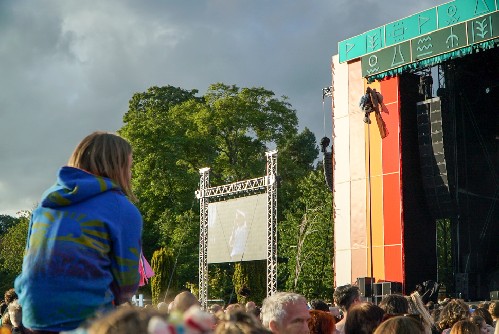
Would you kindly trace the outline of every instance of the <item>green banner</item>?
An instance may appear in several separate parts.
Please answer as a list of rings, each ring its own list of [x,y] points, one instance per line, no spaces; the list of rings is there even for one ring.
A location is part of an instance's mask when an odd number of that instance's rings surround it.
[[[476,18],[422,35],[405,42],[390,46],[370,54],[365,55],[361,58],[362,74],[365,77],[385,72],[412,63],[434,57],[460,49],[478,43],[497,38],[499,37],[499,11]]]
[[[418,37],[429,34],[438,29],[442,29],[468,21],[494,12],[498,10],[498,0],[455,0],[410,16],[406,18],[393,22],[338,43],[339,62],[343,62],[361,57],[381,49],[387,47],[411,40]]]

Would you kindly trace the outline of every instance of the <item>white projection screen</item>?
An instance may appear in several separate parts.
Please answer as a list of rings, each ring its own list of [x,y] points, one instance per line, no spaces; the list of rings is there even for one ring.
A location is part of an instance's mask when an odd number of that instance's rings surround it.
[[[211,203],[208,204],[208,234],[207,263],[213,263],[238,262],[243,261],[262,260],[267,258],[267,193],[255,195]]]

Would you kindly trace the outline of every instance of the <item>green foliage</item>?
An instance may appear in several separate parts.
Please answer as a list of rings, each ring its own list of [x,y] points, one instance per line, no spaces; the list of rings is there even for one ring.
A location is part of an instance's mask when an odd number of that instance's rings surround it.
[[[209,266],[208,289],[209,299],[223,299],[225,304],[231,303],[230,297],[234,291],[233,279],[234,267],[231,263],[222,263],[218,264],[212,264]]]
[[[237,299],[238,303],[244,304],[248,301],[253,301],[260,305],[266,296],[266,280],[267,276],[266,274],[267,266],[266,261],[247,261],[243,262],[235,263],[235,268],[233,278],[234,288],[237,295]],[[240,293],[244,290],[247,295]]]
[[[7,230],[0,238],[0,272],[1,276],[0,287],[1,291],[5,291],[8,289],[13,287],[15,277],[21,273],[24,249],[25,249],[28,232],[29,220],[29,215],[26,213],[19,218],[15,218],[16,222],[10,226]]]
[[[197,90],[188,91],[177,87],[152,87],[145,92],[134,94],[129,104],[129,110],[123,117],[124,125],[118,132],[130,141],[134,151],[133,182],[134,190],[139,200],[138,205],[144,219],[143,245],[146,257],[161,247],[167,247],[179,255],[177,269],[179,285],[191,286],[198,283],[197,271],[198,257],[199,224],[198,203],[193,194],[198,187],[200,168],[211,167],[210,180],[212,186],[265,175],[265,151],[274,146],[294,148],[298,156],[304,153],[298,147],[301,141],[311,140],[310,133],[301,138],[297,138],[297,118],[286,97],[276,98],[273,92],[262,88],[241,88],[218,83],[210,86],[203,97],[196,97]],[[305,156],[302,160],[311,160]]]
[[[11,227],[17,224],[18,223],[18,219],[14,217],[7,215],[0,215],[0,236],[4,235],[10,227]]]
[[[170,276],[175,273],[173,269],[175,264],[173,253],[171,250],[165,248],[161,248],[154,252],[151,261],[151,267],[156,274],[150,279],[152,300],[153,304],[155,305],[174,294],[178,287],[174,286],[176,282],[175,278]],[[169,296],[165,296],[168,289],[174,292]],[[173,286],[169,287],[169,283],[173,283]]]
[[[310,173],[299,182],[297,188],[296,198],[292,205],[284,213],[285,218],[278,226],[278,253],[280,257],[286,258],[287,262],[281,263],[277,270],[281,271],[280,276],[286,278],[286,284],[285,289],[301,293],[308,298],[319,298],[331,300],[333,289],[332,255],[333,251],[332,196],[324,182],[323,172],[319,169]],[[282,271],[286,272],[284,276]]]
[[[441,219],[436,221],[437,235],[437,239],[438,275],[440,282],[444,284],[448,290],[453,290],[454,281],[453,283],[453,271],[452,248],[452,244],[451,219]]]

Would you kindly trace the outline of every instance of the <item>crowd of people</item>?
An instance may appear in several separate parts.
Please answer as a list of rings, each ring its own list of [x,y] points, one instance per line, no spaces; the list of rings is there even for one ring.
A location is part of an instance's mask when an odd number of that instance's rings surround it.
[[[155,334],[272,334],[382,334],[499,334],[499,301],[484,302],[478,305],[468,304],[459,299],[445,299],[435,304],[431,302],[424,305],[418,291],[406,296],[399,294],[386,295],[378,305],[363,301],[356,285],[346,285],[336,288],[333,298],[335,306],[329,305],[324,301],[315,299],[308,301],[302,295],[291,292],[278,292],[266,298],[260,307],[251,301],[244,304],[230,304],[226,306],[212,303],[207,310],[202,310],[196,296],[188,291],[181,292],[169,303],[161,302],[156,305],[136,306],[128,302],[116,307],[112,310],[95,315],[81,323],[76,329],[59,332],[69,334],[130,334],[134,333]],[[34,332],[24,327],[22,321],[22,309],[14,289],[5,292],[4,301],[1,305],[1,334],[20,333],[30,334]],[[44,331],[45,334],[58,333],[54,331]]]
[[[115,134],[103,132],[95,132],[85,137],[77,146],[66,165],[60,168],[56,183],[46,191],[31,217],[21,273],[14,282],[14,288],[6,291],[1,309],[1,334],[21,333],[30,334],[83,333],[94,334],[143,333],[148,334],[203,333],[252,334],[265,333],[288,334],[316,333],[337,334],[403,333],[427,334],[492,333],[499,334],[497,319],[499,308],[498,301],[471,308],[459,299],[448,300],[436,305],[424,305],[417,291],[409,296],[388,295],[378,305],[362,301],[358,286],[350,285],[336,287],[333,297],[335,307],[318,300],[307,301],[304,296],[291,292],[278,292],[266,298],[260,308],[252,302],[241,305],[211,305],[209,310],[201,310],[197,297],[187,291],[179,293],[170,304],[160,303],[156,307],[140,308],[130,304],[130,299],[136,291],[144,274],[141,242],[142,230],[142,217],[133,203],[135,198],[131,188],[132,147],[126,140]]]

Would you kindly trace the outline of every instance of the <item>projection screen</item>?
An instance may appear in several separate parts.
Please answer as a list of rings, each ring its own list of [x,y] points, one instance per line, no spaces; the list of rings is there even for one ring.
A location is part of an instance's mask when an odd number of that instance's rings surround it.
[[[207,263],[213,263],[238,262],[243,261],[262,260],[267,258],[267,193],[255,195],[222,201],[208,204],[208,236]]]

